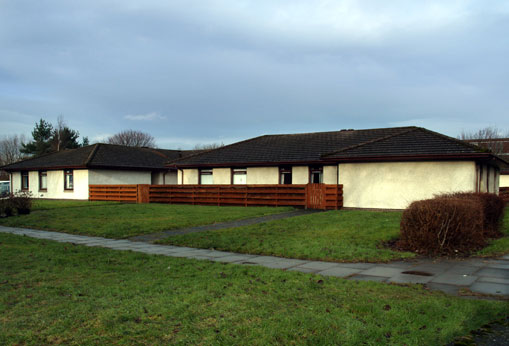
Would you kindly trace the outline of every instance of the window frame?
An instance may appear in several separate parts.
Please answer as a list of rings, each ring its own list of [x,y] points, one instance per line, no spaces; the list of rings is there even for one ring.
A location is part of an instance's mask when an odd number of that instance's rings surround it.
[[[199,185],[213,185],[213,169],[208,169],[209,168],[205,169],[199,169],[198,175],[199,181]],[[203,184],[202,177],[202,175],[210,175],[212,178],[212,183],[208,184],[207,183]]]
[[[247,168],[231,168],[231,185],[247,185],[247,172]],[[234,180],[235,175],[244,175],[246,179],[245,180],[246,182],[244,183],[235,183],[235,178]]]
[[[47,192],[47,171],[39,171],[39,191],[46,192]],[[45,182],[46,183],[46,187],[42,187],[42,179],[43,175],[46,179]]]
[[[293,178],[292,167],[279,167],[279,184],[283,185],[287,185],[284,183],[283,175],[285,174],[289,174],[290,176],[290,181],[291,181],[289,185],[293,183]]]
[[[65,170],[64,171],[64,191],[73,191],[74,189],[74,170],[72,169],[67,169]],[[68,186],[67,177],[70,176],[71,178],[71,182],[72,186],[70,187]]]
[[[323,166],[310,166],[309,169],[309,183],[312,184],[322,184],[323,182]],[[320,175],[320,182],[318,183],[314,183],[313,180],[313,174],[315,173],[319,173]]]
[[[21,176],[21,190],[24,191],[28,191],[29,189],[30,184],[29,181],[29,171],[21,171],[20,178]],[[26,188],[24,185],[24,177],[26,177]]]

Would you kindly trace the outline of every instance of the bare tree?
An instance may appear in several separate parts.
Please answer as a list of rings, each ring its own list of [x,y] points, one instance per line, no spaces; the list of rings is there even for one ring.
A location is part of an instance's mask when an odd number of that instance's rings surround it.
[[[487,127],[477,131],[471,132],[467,132],[463,131],[458,138],[477,145],[486,149],[487,149],[496,154],[499,154],[503,152],[503,142],[498,140],[505,137],[509,137],[509,131],[505,133],[501,130],[495,127]]]
[[[19,161],[25,157],[21,152],[22,146],[26,140],[24,135],[12,135],[4,137],[0,141],[0,166],[10,164]]]
[[[124,130],[112,136],[107,139],[107,143],[135,147],[145,147],[156,148],[154,137],[149,134],[140,131],[132,130]]]
[[[198,144],[192,149],[195,150],[210,150],[219,148],[224,146],[224,145],[221,141],[221,143],[202,144]]]

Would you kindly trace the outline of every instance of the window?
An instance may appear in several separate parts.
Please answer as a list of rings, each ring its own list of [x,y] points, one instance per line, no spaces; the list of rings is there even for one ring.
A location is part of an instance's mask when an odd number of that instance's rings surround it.
[[[29,172],[28,172],[24,171],[26,172],[21,172],[21,189],[24,190],[28,190],[29,188]]]
[[[199,172],[199,184],[202,185],[208,185],[213,184],[213,176],[212,169],[201,169]]]
[[[65,170],[64,173],[64,190],[73,190],[73,170]]]
[[[247,182],[247,169],[245,168],[235,168],[237,169],[232,169],[232,184],[246,184]]]
[[[310,183],[322,183],[323,181],[323,167],[310,167]]]
[[[42,191],[47,191],[47,171],[39,171],[39,190]]]
[[[292,184],[292,172],[291,167],[280,167],[279,172],[280,170],[280,184]]]

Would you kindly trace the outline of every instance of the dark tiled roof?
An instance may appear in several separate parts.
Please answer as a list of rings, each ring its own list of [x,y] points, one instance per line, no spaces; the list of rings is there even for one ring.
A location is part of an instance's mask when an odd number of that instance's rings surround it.
[[[378,139],[374,141],[366,143],[362,143],[354,147],[346,148],[334,153],[324,156],[324,158],[354,158],[388,156],[407,156],[430,155],[476,154],[482,150],[474,146],[444,135],[421,128],[411,128],[399,134]]]
[[[197,152],[195,151],[172,150],[129,147],[124,146],[99,143],[81,148],[65,150],[58,152],[24,160],[4,167],[4,169],[11,171],[22,170],[50,169],[67,168],[106,168],[129,169],[164,169],[165,165],[168,161],[175,160]]]
[[[185,167],[215,165],[253,165],[267,163],[288,163],[323,162],[331,160],[378,157],[433,155],[442,157],[477,155],[488,155],[476,146],[418,127],[400,127],[396,128],[370,129],[366,130],[346,130],[330,132],[278,135],[266,135],[223,147],[175,161],[169,164],[179,167]]]

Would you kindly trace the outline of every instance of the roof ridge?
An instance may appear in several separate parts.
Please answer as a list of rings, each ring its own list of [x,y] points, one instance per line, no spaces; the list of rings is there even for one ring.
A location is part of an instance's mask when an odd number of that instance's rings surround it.
[[[94,148],[92,149],[84,163],[85,166],[88,166],[92,160],[95,156],[96,153],[98,149],[101,144],[102,143],[96,143],[95,145],[94,143]]]
[[[168,165],[183,160],[192,158],[200,155],[207,154],[211,152],[216,151],[236,145],[247,142],[264,137],[271,136],[269,135],[261,135],[263,136],[259,136],[252,138],[251,138],[238,142],[233,143],[216,148],[211,149],[209,150],[205,150],[201,152],[187,156],[175,160],[169,161],[167,163]]]
[[[346,151],[366,145],[374,143],[385,140],[404,134],[414,131],[420,128],[416,127],[406,127],[407,130],[403,131],[393,134],[377,138],[364,142],[347,147],[333,152],[321,155],[321,157],[324,157],[336,154],[342,152]]]
[[[401,126],[399,127],[378,128],[360,129],[348,129],[332,131],[321,131],[313,132],[295,133],[283,134],[285,133],[279,134],[273,134],[263,135],[266,136],[290,136],[307,135],[318,134],[329,133],[350,132],[371,131],[381,130],[394,129],[403,129],[418,128],[415,126]],[[264,136],[259,136],[262,137]]]

